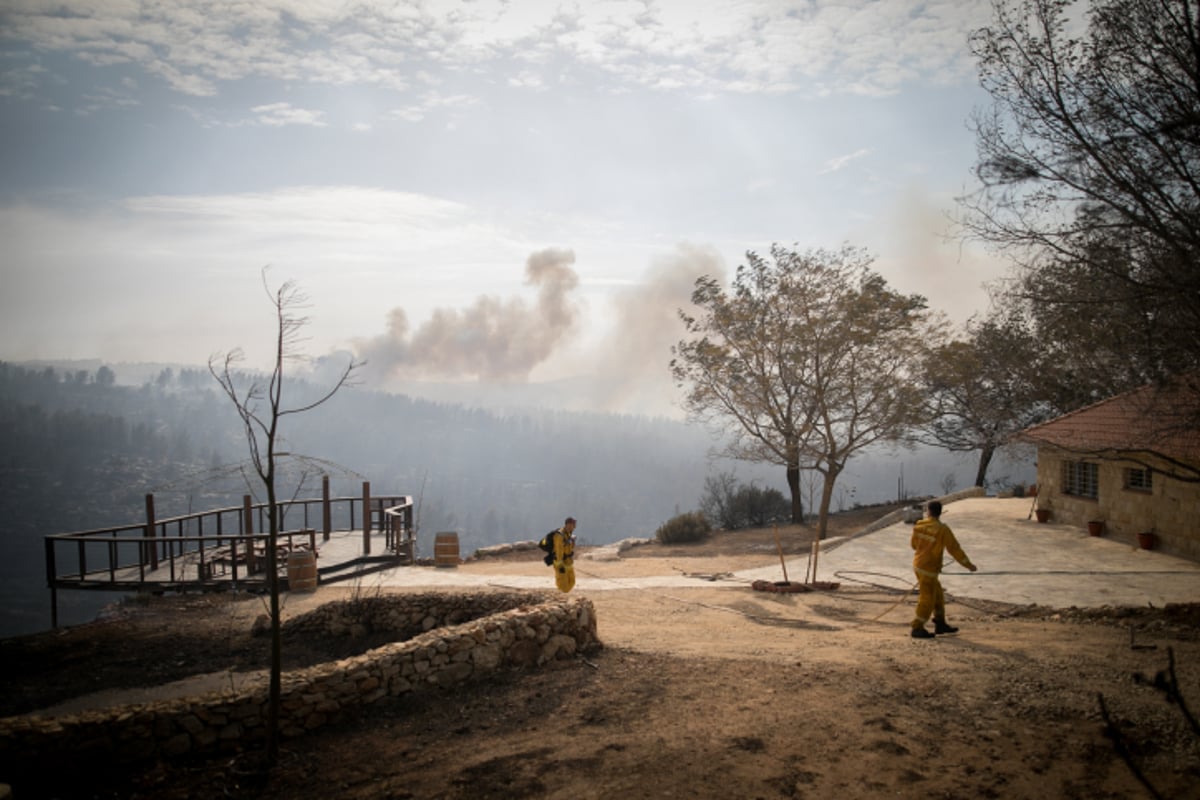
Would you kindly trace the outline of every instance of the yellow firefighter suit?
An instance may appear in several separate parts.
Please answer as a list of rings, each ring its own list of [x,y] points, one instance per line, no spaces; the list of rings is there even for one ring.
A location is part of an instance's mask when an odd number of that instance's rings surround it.
[[[574,520],[570,520],[557,531],[558,535],[554,536],[554,565],[556,586],[560,591],[566,593],[571,591],[575,584],[575,573],[573,565],[573,558],[575,543],[574,534],[575,524]]]
[[[944,555],[947,551],[961,565],[973,572],[976,568],[963,551],[950,528],[936,518],[930,517],[918,521],[914,526],[911,538],[911,546],[914,551],[913,564],[919,587],[919,595],[914,619],[911,624],[913,629],[923,629],[932,613],[938,628],[945,627],[945,606],[944,595],[939,579]]]

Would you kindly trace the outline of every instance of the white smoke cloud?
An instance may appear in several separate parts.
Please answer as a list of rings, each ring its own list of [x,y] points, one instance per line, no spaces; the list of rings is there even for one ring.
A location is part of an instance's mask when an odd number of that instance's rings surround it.
[[[373,338],[356,340],[354,346],[358,357],[367,361],[366,371],[377,379],[430,380],[459,380],[471,378],[488,383],[524,382],[536,366],[548,358],[574,330],[575,308],[569,297],[579,281],[572,267],[576,258],[572,250],[550,248],[530,254],[525,266],[526,283],[539,289],[536,301],[532,306],[520,297],[500,298],[486,295],[478,297],[471,306],[463,309],[437,308],[428,321],[412,331],[404,308],[396,307],[389,312],[386,332]]]
[[[723,257],[714,248],[682,244],[673,252],[654,260],[638,283],[619,292],[612,303],[615,319],[612,335],[598,345],[592,360],[595,370],[595,380],[591,392],[592,400],[602,409],[613,411],[645,410],[664,415],[671,414],[677,395],[669,370],[671,347],[684,337],[684,328],[677,312],[691,308],[691,297],[697,278],[708,275],[724,283],[726,271]]]

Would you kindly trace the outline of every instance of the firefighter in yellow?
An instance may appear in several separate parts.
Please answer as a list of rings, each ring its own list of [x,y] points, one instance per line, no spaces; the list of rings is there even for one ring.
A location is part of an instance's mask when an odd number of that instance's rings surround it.
[[[557,588],[564,593],[570,592],[575,584],[575,573],[573,565],[573,559],[575,543],[574,531],[576,526],[576,519],[568,517],[561,528],[557,530],[558,535],[554,536],[554,556],[553,563]]]
[[[946,622],[944,594],[939,577],[945,552],[949,553],[954,559],[971,572],[975,572],[977,568],[965,554],[950,528],[940,521],[942,506],[939,501],[931,501],[927,507],[927,516],[914,525],[911,538],[911,546],[915,552],[913,559],[913,566],[919,586],[919,595],[914,619],[911,624],[911,637],[924,639],[937,635],[955,633],[959,630]],[[934,620],[934,632],[930,633],[925,626],[932,613]]]

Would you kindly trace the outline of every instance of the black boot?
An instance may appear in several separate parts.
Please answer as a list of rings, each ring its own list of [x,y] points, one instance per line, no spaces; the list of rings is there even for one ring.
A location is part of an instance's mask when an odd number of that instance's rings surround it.
[[[944,634],[950,634],[957,633],[959,629],[956,627],[951,626],[944,620],[935,620],[935,624],[934,633],[939,635]]]
[[[931,633],[923,627],[913,627],[911,633],[911,637],[915,639],[930,639],[934,638],[934,634]]]

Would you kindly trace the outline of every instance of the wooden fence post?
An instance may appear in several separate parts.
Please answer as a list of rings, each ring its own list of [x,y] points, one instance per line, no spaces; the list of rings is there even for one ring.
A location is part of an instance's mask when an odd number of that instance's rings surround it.
[[[158,567],[158,558],[157,549],[153,540],[156,538],[156,522],[154,498],[153,493],[147,493],[145,497],[146,516],[147,520],[144,532],[144,538],[151,540],[143,549],[141,564],[147,563],[147,550],[148,550],[151,569],[155,571]]]
[[[322,478],[323,521],[323,541],[330,541],[332,527],[329,476],[325,474]]]
[[[243,513],[242,534],[248,536],[254,533],[253,513],[251,496],[247,494],[243,496]],[[257,573],[255,561],[256,558],[253,540],[246,538],[243,542],[246,548],[246,562],[248,576]]]
[[[47,536],[44,540],[47,576],[47,581],[51,591],[51,617],[52,629],[58,629],[57,583],[57,573],[55,561],[55,540]]]
[[[410,561],[415,564],[417,553],[417,533],[414,526],[414,508],[410,497],[410,501],[404,509],[403,519],[403,523],[410,553]]]
[[[371,525],[370,500],[370,482],[364,481],[362,485],[362,513],[363,519],[362,523],[363,529],[363,555],[369,555],[371,551],[370,539]]]

